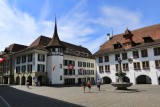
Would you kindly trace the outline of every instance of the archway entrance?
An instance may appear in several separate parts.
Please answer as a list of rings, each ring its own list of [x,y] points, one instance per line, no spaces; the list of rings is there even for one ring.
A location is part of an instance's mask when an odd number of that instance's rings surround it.
[[[130,80],[126,75],[123,79],[123,81],[129,83],[130,81]]]
[[[32,77],[30,76],[28,76],[27,80],[28,80],[30,85],[32,85]]]
[[[141,76],[137,77],[136,82],[137,80],[137,84],[151,84],[152,82],[151,83],[151,78],[149,76],[143,75],[139,75]]]
[[[4,84],[8,84],[8,77],[3,77],[4,79]]]
[[[159,86],[160,84],[160,78],[159,76],[158,80]]]
[[[16,78],[16,85],[20,85],[20,77],[18,75]]]
[[[25,85],[26,80],[25,76],[22,76],[21,79],[21,85]]]
[[[103,84],[110,84],[112,81],[109,77],[103,77]]]
[[[44,85],[45,83],[45,77],[43,76],[38,76],[38,79],[39,85]]]

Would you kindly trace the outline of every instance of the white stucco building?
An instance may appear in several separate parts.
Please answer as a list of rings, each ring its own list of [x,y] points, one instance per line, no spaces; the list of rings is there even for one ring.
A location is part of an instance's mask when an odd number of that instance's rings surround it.
[[[57,29],[57,25],[55,20],[55,27],[53,37],[51,38],[44,36],[40,36],[32,43],[28,46],[25,46],[22,50],[22,48],[18,50],[13,53],[11,53],[9,48],[6,48],[9,50],[5,52],[5,55],[9,55],[12,59],[11,59],[10,68],[10,72],[13,72],[12,77],[13,75],[13,79],[11,83],[17,84],[20,85],[25,85],[26,81],[29,80],[30,84],[34,85],[36,82],[40,82],[41,85],[46,84],[80,84],[82,79],[89,80],[93,82],[95,82],[96,75],[96,71],[95,60],[92,55],[90,51],[87,48],[62,41],[59,39]],[[5,59],[1,64],[0,67],[0,71],[3,73],[4,69],[6,69],[4,65],[6,61]],[[3,84],[4,76],[4,75],[2,75],[0,79]],[[6,81],[11,77],[9,75],[7,78],[6,76]],[[4,55],[1,55],[0,57],[4,57]],[[4,83],[10,83],[6,82]]]
[[[117,76],[115,76],[116,72],[118,72],[120,68],[119,64],[116,60],[120,57],[122,59],[122,63],[121,65],[122,71],[126,73],[126,77],[125,75],[124,80],[126,82],[131,82],[134,84],[151,84],[156,85],[160,84],[160,24],[156,25],[152,26],[146,27],[131,31],[127,29],[126,29],[125,33],[120,34],[113,36],[107,41],[102,45],[101,45],[99,50],[94,54],[96,57],[96,62],[98,78],[101,78],[103,83],[107,83],[116,82],[117,80]]]

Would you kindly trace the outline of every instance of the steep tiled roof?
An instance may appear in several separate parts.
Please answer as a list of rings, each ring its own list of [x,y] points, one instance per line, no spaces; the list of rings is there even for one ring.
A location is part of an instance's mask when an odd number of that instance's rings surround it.
[[[138,29],[131,31],[132,35],[133,33],[133,39],[132,37],[133,41],[137,44],[135,47],[131,47],[133,48],[143,45],[147,44],[146,45],[148,44],[146,43],[144,43],[144,41],[143,37],[145,37],[150,36],[154,41],[158,41],[156,40],[160,39],[160,24],[155,24],[157,25],[154,25]],[[103,54],[107,52],[111,52],[119,50],[120,49],[114,49],[114,48],[113,44],[117,44],[117,41],[121,43],[125,43],[126,39],[125,41],[125,38],[123,38],[123,35],[127,33],[131,33],[130,32],[129,30],[125,31],[124,33],[116,35],[112,37],[111,38],[111,39],[107,41],[103,44],[101,45],[99,50],[93,55],[96,55]]]
[[[5,49],[3,54],[1,55],[0,56],[6,58],[10,56],[10,55],[15,53],[21,50],[23,50],[27,48],[27,46],[19,44],[12,44],[10,45],[6,48]]]
[[[44,35],[42,35],[38,37],[28,48],[34,47],[38,45],[40,45],[47,46],[47,45],[51,40],[51,38],[43,36]]]
[[[91,54],[91,53],[87,48],[80,46],[79,46],[72,44],[62,41],[61,41],[64,47],[65,45],[65,48],[72,49],[72,50],[81,52],[88,53],[90,56]]]
[[[17,53],[26,51],[34,49],[42,50],[47,51],[46,47],[47,45],[52,39],[48,37],[44,36],[40,35],[42,36],[40,36],[29,46],[25,49],[18,52]],[[91,55],[91,53],[87,48],[80,46],[79,46],[72,44],[62,41],[61,40],[61,44],[66,48],[71,49],[75,51],[81,51],[79,52],[89,53],[87,54]]]

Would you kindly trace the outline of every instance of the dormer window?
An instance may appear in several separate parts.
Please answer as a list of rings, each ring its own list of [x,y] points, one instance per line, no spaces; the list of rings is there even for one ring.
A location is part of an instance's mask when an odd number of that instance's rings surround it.
[[[114,44],[114,49],[117,49],[122,48],[122,45],[118,43],[119,44]]]
[[[149,36],[145,36],[147,37],[143,37],[144,41],[144,43],[153,42],[154,40]]]

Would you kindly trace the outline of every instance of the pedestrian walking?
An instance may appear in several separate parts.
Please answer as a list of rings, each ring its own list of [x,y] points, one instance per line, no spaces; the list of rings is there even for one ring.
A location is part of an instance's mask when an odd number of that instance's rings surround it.
[[[86,82],[83,78],[82,82],[82,86],[85,94],[85,92]]]
[[[99,78],[97,81],[97,87],[99,90],[100,92],[100,87],[101,83]]]
[[[90,80],[88,80],[87,85],[89,90],[89,94],[91,89],[91,84]]]
[[[28,79],[26,83],[27,87],[28,89],[29,87],[29,81]]]

